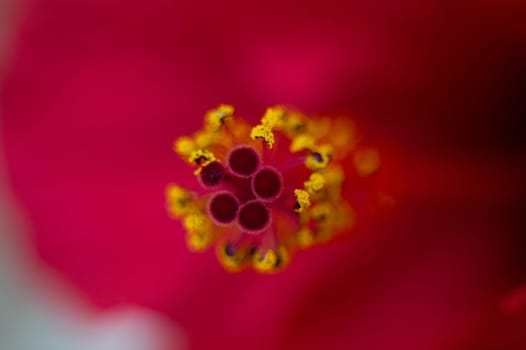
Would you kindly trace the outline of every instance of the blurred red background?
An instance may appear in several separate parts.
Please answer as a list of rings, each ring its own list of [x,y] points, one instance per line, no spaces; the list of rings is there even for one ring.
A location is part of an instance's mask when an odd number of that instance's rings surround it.
[[[7,76],[1,91],[4,148],[12,188],[32,227],[32,240],[42,261],[60,273],[102,310],[130,302],[166,313],[186,331],[191,348],[311,349],[526,349],[526,298],[519,288],[526,283],[525,170],[523,117],[526,111],[526,7],[522,1],[423,1],[225,2],[89,0],[33,0],[24,5]],[[249,271],[231,276],[218,265],[212,251],[197,255],[186,250],[181,224],[168,218],[164,208],[164,187],[170,182],[189,184],[196,180],[172,151],[173,139],[197,130],[204,112],[220,103],[232,103],[240,115],[256,120],[268,105],[289,104],[308,114],[352,115],[383,155],[383,187],[397,199],[393,209],[362,230],[339,241],[298,254],[289,268],[274,276],[262,276]]]

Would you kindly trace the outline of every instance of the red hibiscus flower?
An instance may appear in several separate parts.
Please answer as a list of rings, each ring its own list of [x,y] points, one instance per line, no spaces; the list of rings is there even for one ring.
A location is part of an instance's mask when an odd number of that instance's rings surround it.
[[[2,92],[3,144],[11,186],[31,225],[32,239],[43,264],[54,268],[100,309],[110,309],[122,303],[137,304],[166,314],[186,332],[191,349],[227,348],[276,349],[525,349],[524,300],[515,295],[526,282],[525,242],[523,221],[525,164],[522,150],[526,49],[525,7],[520,1],[435,1],[267,2],[259,4],[238,1],[198,3],[183,1],[32,0],[25,6]],[[171,150],[174,139],[199,129],[205,111],[221,103],[232,103],[240,115],[258,118],[269,105],[291,105],[309,115],[351,116],[382,156],[377,186],[396,199],[389,211],[371,211],[372,218],[358,230],[328,244],[299,253],[286,268],[274,275],[261,275],[249,270],[231,275],[216,262],[213,250],[197,254],[187,250],[182,226],[165,213],[165,185],[170,182],[193,184],[196,178]]]

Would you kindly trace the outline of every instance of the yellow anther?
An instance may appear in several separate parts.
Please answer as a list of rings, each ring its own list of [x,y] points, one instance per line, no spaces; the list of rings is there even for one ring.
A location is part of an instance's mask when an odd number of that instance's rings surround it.
[[[217,246],[216,253],[219,261],[228,271],[233,272],[238,272],[244,267],[248,257],[247,253],[245,249],[237,249],[229,254],[226,243]]]
[[[194,233],[201,232],[209,230],[212,226],[210,220],[207,216],[202,213],[191,213],[184,218],[183,224],[186,230],[190,233]]]
[[[353,157],[353,162],[355,167],[357,171],[360,176],[366,176],[371,174],[379,168],[380,164],[380,159],[378,153],[375,149],[371,148],[367,148],[365,149],[361,149],[356,151]]]
[[[307,130],[310,135],[316,140],[326,136],[330,133],[332,123],[332,119],[327,117],[323,117],[321,118],[312,118],[307,120]]]
[[[230,105],[226,105],[222,104],[215,109],[211,110],[206,113],[205,119],[205,123],[206,127],[213,131],[219,130],[222,126],[225,118],[232,116],[234,112],[234,107]]]
[[[193,140],[189,137],[181,137],[176,140],[174,144],[174,148],[175,152],[182,156],[188,157],[191,153],[193,151],[197,148]]]
[[[341,185],[345,178],[344,172],[342,168],[338,166],[332,166],[324,170],[324,177],[327,185],[330,186],[337,186]]]
[[[281,121],[285,113],[285,109],[283,107],[279,106],[275,106],[275,107],[268,108],[265,113],[261,120],[261,124],[268,127],[272,129],[273,128],[277,126]]]
[[[305,162],[306,167],[312,170],[316,170],[325,168],[329,164],[332,157],[332,147],[329,145],[322,145],[315,150],[314,149],[307,158]]]
[[[253,264],[254,267],[257,271],[266,273],[270,272],[274,272],[282,268],[288,263],[289,259],[289,255],[287,251],[284,247],[278,247],[277,252],[276,250],[268,249],[265,251],[259,251],[254,255]]]
[[[296,205],[294,209],[294,211],[299,213],[303,211],[311,205],[309,193],[307,191],[299,189],[294,189],[294,193],[296,200]]]
[[[193,151],[188,158],[188,161],[197,165],[204,166],[205,166],[212,162],[216,160],[215,155],[211,152],[207,150],[199,149],[194,151]]]
[[[234,112],[234,108],[232,105],[222,104],[218,106],[217,111],[220,117],[224,118],[227,117],[232,116]]]
[[[277,255],[274,251],[269,249],[264,253],[256,254],[256,255],[254,259],[254,267],[258,270],[263,272],[270,271],[274,268],[278,259]]]
[[[291,138],[305,131],[305,124],[303,116],[300,113],[292,111],[288,111],[283,118],[282,125],[281,127],[287,135]]]
[[[316,193],[320,191],[324,187],[325,183],[325,179],[323,175],[319,173],[312,173],[308,181],[304,182],[305,190],[311,195]]]
[[[300,229],[297,233],[297,242],[300,248],[306,248],[310,246],[314,243],[314,236],[312,231],[308,228],[305,227]]]
[[[189,213],[194,210],[194,207],[191,193],[176,185],[169,185],[166,190],[166,194],[168,207],[168,211],[173,215],[177,217],[180,217]]]
[[[187,232],[186,240],[188,246],[190,250],[195,251],[202,251],[206,249],[210,246],[213,241],[213,235],[212,231],[208,230],[200,230],[196,232]]]
[[[315,147],[314,146],[314,140],[311,135],[304,134],[300,134],[293,139],[290,145],[289,150],[292,152],[298,152],[304,150],[310,150]]]
[[[336,209],[331,204],[327,203],[321,203],[312,207],[309,212],[310,216],[315,220],[321,222],[327,222],[331,223],[332,222],[331,218],[335,215]]]
[[[190,196],[189,192],[177,185],[168,185],[166,189],[166,193],[168,201],[179,201],[183,200],[186,201],[186,199],[190,197]]]
[[[250,137],[254,140],[259,139],[263,139],[266,143],[269,148],[272,148],[275,142],[275,138],[271,128],[268,126],[260,124],[252,128],[250,135]]]
[[[334,147],[336,155],[343,157],[351,150],[354,149],[358,140],[358,136],[356,132],[356,128],[352,120],[345,118],[339,118],[334,121],[331,130],[330,137],[331,143]]]
[[[196,132],[194,140],[195,146],[198,149],[206,149],[216,141],[216,134],[210,131],[201,131],[197,133]]]
[[[323,174],[325,179],[325,187],[326,191],[324,193],[328,199],[335,201],[340,200],[341,196],[342,185],[345,179],[344,171],[341,167],[334,164],[323,170]]]

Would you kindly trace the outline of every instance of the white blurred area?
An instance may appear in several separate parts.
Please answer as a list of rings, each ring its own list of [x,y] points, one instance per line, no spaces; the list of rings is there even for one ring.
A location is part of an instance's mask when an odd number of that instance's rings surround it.
[[[131,306],[123,307],[107,312],[97,312],[82,301],[74,291],[50,271],[38,264],[21,238],[22,231],[5,187],[5,179],[0,175],[0,350],[156,350],[181,349],[185,348],[182,333],[166,320],[150,311]],[[3,169],[0,160],[0,173]]]
[[[5,201],[2,197],[2,216],[0,222],[0,349],[5,350],[150,350],[183,349],[184,340],[177,329],[166,320],[150,311],[131,306],[123,307],[107,312],[97,312],[84,303],[64,282],[42,267],[38,268],[32,259],[12,237],[14,227],[6,220]]]
[[[0,350],[162,350],[186,348],[183,334],[173,323],[152,311],[134,306],[123,307],[102,313],[89,305],[63,280],[39,262],[26,240],[30,227],[26,227],[7,184],[2,140],[0,138]],[[15,23],[21,12],[20,8],[14,8],[14,2],[0,0],[0,88],[9,62],[10,41]],[[2,117],[0,113],[0,136],[1,138]]]

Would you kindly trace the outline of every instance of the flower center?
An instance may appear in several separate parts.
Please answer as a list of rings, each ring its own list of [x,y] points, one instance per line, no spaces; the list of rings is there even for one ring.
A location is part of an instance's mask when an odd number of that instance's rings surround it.
[[[254,175],[252,185],[253,190],[256,196],[263,200],[273,200],[277,198],[281,193],[283,186],[283,182],[281,174],[275,169],[270,167],[268,167],[260,170]]]
[[[215,161],[202,168],[200,175],[200,178],[203,185],[209,187],[217,185],[223,177],[223,166],[219,162]]]
[[[245,232],[250,233],[258,233],[264,230],[270,223],[270,215],[269,211],[265,205],[259,201],[256,200],[247,202],[240,208],[238,218],[238,222],[240,226]]]
[[[251,175],[255,172],[258,167],[260,162],[258,154],[256,150],[249,146],[243,145],[235,148],[229,153],[228,158],[228,165],[233,173],[239,176],[246,177]]]
[[[227,224],[232,222],[236,217],[239,205],[237,200],[231,193],[227,192],[221,192],[216,194],[210,199],[209,204],[209,211],[213,219],[217,222],[223,224]]]

